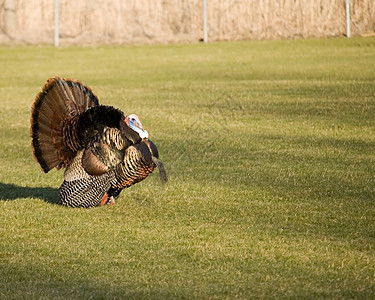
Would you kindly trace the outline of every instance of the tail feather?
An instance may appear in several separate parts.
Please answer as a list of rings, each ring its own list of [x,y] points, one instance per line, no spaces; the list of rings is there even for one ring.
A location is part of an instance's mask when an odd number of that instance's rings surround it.
[[[42,90],[37,96],[31,108],[32,113],[31,124],[32,150],[36,159],[46,173],[54,167],[60,168],[66,166],[73,157],[76,150],[72,146],[77,144],[73,141],[77,133],[70,129],[71,132],[65,133],[63,126],[73,126],[80,113],[91,107],[99,105],[98,99],[91,89],[82,84],[81,82],[70,79],[65,79],[58,77],[53,77],[48,79]],[[69,142],[65,141],[71,139]]]

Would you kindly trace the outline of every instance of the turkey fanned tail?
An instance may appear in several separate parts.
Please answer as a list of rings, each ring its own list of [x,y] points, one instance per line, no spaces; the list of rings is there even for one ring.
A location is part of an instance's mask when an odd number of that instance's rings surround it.
[[[37,95],[34,103],[31,109],[31,126],[32,148],[34,156],[39,163],[43,171],[46,173],[55,167],[59,168],[67,166],[74,157],[78,147],[77,134],[77,119],[80,114],[89,108],[99,105],[98,99],[94,93],[80,82],[72,79],[65,79],[58,77],[53,77],[48,79],[41,92]]]

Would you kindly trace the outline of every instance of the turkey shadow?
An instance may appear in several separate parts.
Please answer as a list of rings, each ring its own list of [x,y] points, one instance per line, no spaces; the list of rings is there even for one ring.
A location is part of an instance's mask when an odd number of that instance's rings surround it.
[[[15,200],[19,198],[28,198],[28,197],[41,199],[46,202],[54,204],[58,204],[59,199],[58,190],[57,188],[43,187],[24,187],[11,184],[0,183],[0,201],[8,201]]]

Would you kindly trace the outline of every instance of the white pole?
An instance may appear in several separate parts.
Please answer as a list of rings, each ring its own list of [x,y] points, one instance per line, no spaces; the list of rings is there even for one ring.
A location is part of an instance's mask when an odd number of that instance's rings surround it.
[[[206,44],[208,41],[208,37],[207,20],[207,0],[203,0],[203,40]]]
[[[59,46],[59,0],[54,0],[54,22],[55,20],[54,29],[54,46],[57,47]]]
[[[346,0],[346,36],[349,38],[351,36],[350,27],[350,0]]]

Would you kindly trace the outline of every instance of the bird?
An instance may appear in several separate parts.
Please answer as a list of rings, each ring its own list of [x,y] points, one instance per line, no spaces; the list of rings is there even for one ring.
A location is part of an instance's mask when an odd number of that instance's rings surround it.
[[[54,168],[59,169],[65,168],[63,181],[59,189],[59,204],[72,207],[93,207],[109,204],[113,205],[123,189],[127,188],[145,179],[157,166],[162,183],[166,183],[168,179],[163,162],[159,158],[159,153],[157,147],[148,137],[148,133],[143,127],[139,117],[135,114],[126,115],[120,110],[111,106],[99,104],[99,99],[91,89],[78,80],[55,76],[48,79],[41,91],[36,96],[31,108],[31,122],[30,135],[32,139],[31,146],[34,157],[39,164],[43,172],[47,173]]]

